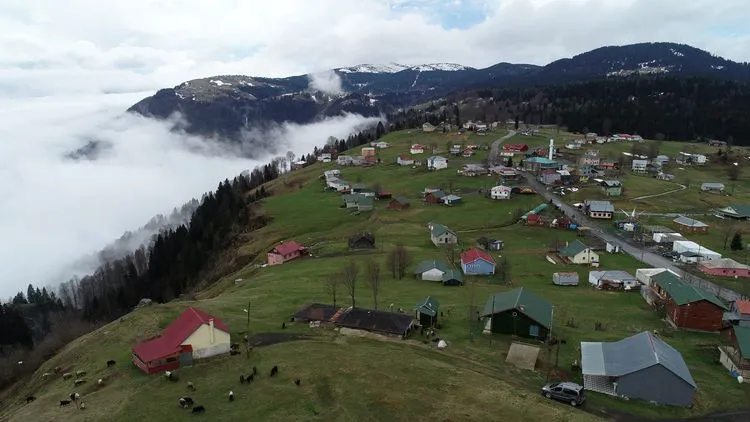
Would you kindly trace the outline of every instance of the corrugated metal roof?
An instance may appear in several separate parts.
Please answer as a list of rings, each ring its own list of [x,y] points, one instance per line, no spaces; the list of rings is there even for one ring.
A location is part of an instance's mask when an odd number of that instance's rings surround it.
[[[727,305],[719,298],[709,292],[686,283],[677,276],[669,271],[665,271],[652,276],[652,282],[664,289],[674,301],[678,305],[683,305],[700,301],[705,300],[714,304],[728,311]]]
[[[708,225],[698,220],[684,216],[679,216],[673,220],[674,223],[686,226],[693,227],[708,227]]]
[[[618,377],[633,373],[659,364],[676,375],[695,388],[697,386],[684,360],[679,352],[671,346],[655,336],[651,332],[645,331],[615,342],[581,342],[581,349],[582,355],[581,364],[583,375],[613,376]]]
[[[601,212],[614,212],[614,205],[608,201],[603,201],[594,200],[590,201],[586,201],[590,211]]]
[[[538,323],[548,328],[551,326],[552,314],[552,304],[546,300],[539,297],[532,293],[527,289],[522,287],[513,290],[497,293],[491,296],[486,303],[482,313],[480,316],[483,317],[513,309],[520,311]]]
[[[737,340],[738,346],[740,350],[740,353],[743,359],[750,359],[750,327],[742,326],[737,325],[733,327],[734,333]]]

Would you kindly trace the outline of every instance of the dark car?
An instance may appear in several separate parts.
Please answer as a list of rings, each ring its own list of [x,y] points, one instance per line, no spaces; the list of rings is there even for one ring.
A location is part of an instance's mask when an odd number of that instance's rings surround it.
[[[556,383],[550,383],[542,387],[542,395],[549,399],[554,399],[568,403],[572,406],[576,407],[582,405],[585,400],[584,389],[581,385],[571,382],[560,382]]]

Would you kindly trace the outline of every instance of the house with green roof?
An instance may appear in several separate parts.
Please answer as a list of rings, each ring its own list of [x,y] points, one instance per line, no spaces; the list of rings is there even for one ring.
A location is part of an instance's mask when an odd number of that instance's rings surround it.
[[[456,233],[445,226],[441,224],[434,222],[428,223],[428,228],[430,231],[430,238],[435,246],[443,246],[453,244],[458,244],[458,239]]]
[[[415,316],[420,325],[428,327],[434,326],[437,322],[439,310],[439,302],[432,297],[428,296],[418,303],[415,309]]]
[[[723,343],[719,348],[721,364],[731,372],[734,371],[745,378],[750,377],[750,327],[737,325],[733,325],[721,331]]]
[[[346,194],[342,195],[341,200],[341,208],[355,208],[359,211],[371,211],[374,206],[374,198],[372,197],[357,193],[353,194]]]
[[[423,280],[432,281],[440,281],[446,286],[459,286],[463,284],[463,277],[460,271],[450,266],[449,264],[442,260],[426,260],[419,263],[414,272],[415,277]]]
[[[688,283],[673,273],[666,270],[651,277],[652,287],[658,295],[664,307],[668,319],[675,327],[692,330],[711,332],[717,332],[723,328],[722,320],[725,312],[729,310],[727,304],[710,292]]]
[[[479,316],[484,319],[484,333],[500,333],[541,340],[545,340],[549,335],[552,324],[553,307],[550,302],[536,295],[526,288],[522,288],[496,293],[489,298]]]
[[[559,251],[559,255],[573,264],[584,264],[599,263],[599,255],[588,246],[579,240],[576,240],[569,242]]]
[[[719,210],[718,211],[719,214],[725,217],[744,220],[750,218],[750,204],[731,204],[726,207]]]

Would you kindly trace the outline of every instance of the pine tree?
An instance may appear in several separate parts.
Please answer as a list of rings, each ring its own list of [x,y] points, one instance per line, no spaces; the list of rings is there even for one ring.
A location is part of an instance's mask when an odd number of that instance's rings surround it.
[[[733,251],[739,251],[744,249],[743,247],[743,243],[741,234],[738,232],[736,233],[735,233],[731,241],[730,245],[730,249]]]

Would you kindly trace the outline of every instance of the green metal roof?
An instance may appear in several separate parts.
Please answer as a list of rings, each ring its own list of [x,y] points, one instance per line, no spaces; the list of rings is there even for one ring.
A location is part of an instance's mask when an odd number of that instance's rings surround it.
[[[552,325],[552,304],[546,300],[537,296],[530,291],[522,287],[520,288],[495,294],[489,298],[485,305],[481,316],[484,317],[494,314],[510,310],[516,310],[523,313],[538,323],[548,328]]]
[[[420,313],[425,314],[432,317],[437,316],[439,308],[439,302],[429,296],[423,300],[419,303],[418,303],[416,308]]]
[[[733,327],[735,338],[736,338],[740,353],[743,359],[750,359],[750,327],[737,325]]]
[[[410,200],[407,198],[402,196],[398,196],[392,199],[396,200],[395,201],[399,203],[399,204],[406,205],[410,204]]]
[[[526,159],[527,162],[543,164],[553,164],[558,163],[554,160],[550,160],[549,158],[537,156],[538,157],[533,157]]]
[[[669,271],[664,271],[652,277],[652,281],[667,292],[677,305],[683,305],[704,300],[711,302],[725,310],[728,310],[727,304],[711,293],[687,283],[677,276]]]
[[[455,235],[455,232],[454,232],[445,226],[441,224],[437,223],[430,223],[432,227],[431,231],[431,235],[436,237],[441,235],[445,233],[450,233]]]
[[[421,274],[432,269],[438,269],[443,272],[447,272],[451,269],[449,265],[445,262],[441,260],[426,260],[421,262],[417,267],[414,272],[416,274]]]
[[[561,254],[568,257],[573,257],[582,252],[588,248],[585,244],[578,240],[574,240],[574,241],[569,243],[566,247],[561,250],[560,253]]]
[[[732,213],[738,216],[743,217],[750,217],[750,205],[746,204],[731,204],[721,211],[727,212],[731,209]]]
[[[460,271],[456,269],[449,269],[443,274],[442,281],[445,282],[451,280],[456,280],[462,283],[463,281],[463,277],[461,271]]]

